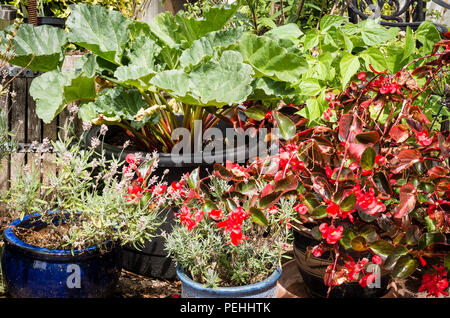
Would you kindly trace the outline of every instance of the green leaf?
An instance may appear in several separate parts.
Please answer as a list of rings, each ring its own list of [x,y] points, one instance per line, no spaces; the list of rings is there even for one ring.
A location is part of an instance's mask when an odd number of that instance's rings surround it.
[[[111,62],[119,65],[125,46],[129,40],[129,32],[128,27],[131,22],[120,13],[116,11],[109,11],[101,6],[82,4],[80,5],[75,5],[71,7],[72,11],[67,20],[67,26],[70,30],[69,35],[69,41],[78,45]]]
[[[326,211],[326,206],[319,206],[312,211],[311,216],[314,219],[320,219],[328,216],[328,213]]]
[[[191,172],[187,181],[190,188],[194,190],[196,189],[198,184],[200,180],[199,172],[199,168],[197,168]]]
[[[308,32],[307,32],[304,38],[304,48],[305,50],[309,50],[319,45],[320,37],[320,36],[315,29]]]
[[[263,101],[268,100],[279,100],[288,98],[295,95],[295,89],[289,86],[289,83],[285,82],[277,81],[267,77],[260,77],[254,79],[252,83],[253,91],[251,95],[248,98],[252,100],[261,100]]]
[[[211,7],[203,12],[203,17],[198,19],[185,17],[183,11],[179,11],[174,17],[169,11],[159,14],[149,22],[151,32],[166,46],[171,48],[190,47],[194,41],[211,32],[221,30],[225,25],[234,15],[238,9],[238,5],[235,4],[231,5],[222,5]]]
[[[420,230],[418,226],[416,225],[412,225],[408,227],[406,231],[406,243],[409,245],[416,245],[418,242],[420,238]]]
[[[119,122],[123,120],[132,121],[136,121],[135,117],[141,109],[144,110],[147,105],[140,92],[136,89],[125,90],[121,87],[116,87],[112,88],[104,89],[99,95],[95,101],[82,105],[79,111],[79,117],[84,121],[92,121],[98,118],[98,115],[102,114],[111,121],[117,121]],[[160,114],[157,111],[153,116],[149,115],[141,121],[141,125],[149,119],[150,119]],[[134,128],[140,128],[138,123],[136,123],[137,127]]]
[[[365,240],[369,243],[375,242],[378,238],[378,235],[374,227],[369,225],[366,225],[360,230],[359,235],[365,238]]]
[[[418,244],[418,249],[423,250],[433,244],[438,243],[444,243],[446,242],[446,238],[444,234],[438,232],[434,233],[424,233],[420,238]]]
[[[55,69],[62,65],[65,46],[67,42],[67,37],[65,31],[59,28],[46,25],[35,27],[30,24],[21,24],[13,40],[11,49],[14,50],[14,56],[10,63],[36,71],[47,72]],[[3,32],[1,39],[3,45],[7,42]],[[0,52],[5,53],[4,46],[2,46]]]
[[[309,78],[302,80],[299,85],[298,90],[299,94],[306,96],[316,96],[321,92],[323,88],[322,86],[317,79],[313,78]]]
[[[206,213],[208,213],[212,211],[214,209],[218,209],[218,208],[214,202],[210,201],[206,201],[202,206],[201,210]]]
[[[126,54],[130,61],[127,65],[121,66],[117,68],[114,74],[118,81],[124,84],[142,88],[146,90],[150,85],[149,83],[152,77],[159,71],[160,67],[156,61],[156,56],[160,53],[160,48],[154,41],[147,37],[141,36],[132,43]]]
[[[360,22],[359,24],[361,28],[361,36],[364,42],[368,46],[374,46],[386,42],[395,38],[395,35],[387,30],[387,29],[379,24],[377,20],[369,19]]]
[[[408,253],[408,249],[406,247],[402,246],[397,246],[387,258],[385,261],[384,265],[387,270],[392,270],[395,266],[397,262],[400,258]]]
[[[340,209],[344,211],[348,211],[352,210],[356,203],[356,195],[353,193],[351,193],[351,194],[345,197],[339,205]]]
[[[273,112],[273,116],[278,128],[279,128],[281,136],[285,139],[288,140],[294,137],[296,132],[296,127],[294,123],[286,116],[277,111],[278,112]]]
[[[367,132],[363,132],[356,135],[356,141],[362,144],[366,144],[365,145],[369,144],[373,144],[377,143],[380,139],[380,137],[377,131],[365,131]]]
[[[191,47],[183,51],[180,58],[180,65],[184,68],[188,67],[190,69],[197,65],[205,59],[208,59],[214,57],[218,58],[218,48],[225,49],[236,43],[242,37],[242,28],[234,28],[225,30],[215,31],[207,34],[203,37],[194,41]]]
[[[450,253],[448,253],[444,258],[444,265],[448,272],[449,270],[450,272]]]
[[[351,240],[351,245],[353,250],[357,252],[362,252],[367,250],[367,243],[364,237],[360,236],[357,236]]]
[[[386,260],[388,256],[392,253],[395,248],[395,246],[388,242],[383,240],[379,240],[369,244],[371,251],[379,256],[384,260]]]
[[[415,32],[415,36],[417,40],[421,42],[424,46],[419,50],[424,54],[429,54],[431,51],[435,43],[442,39],[439,32],[434,25],[434,24],[428,21],[423,21],[420,25]]]
[[[314,239],[319,240],[319,241],[323,239],[322,235],[319,229],[319,226],[316,226],[311,229],[311,235],[312,235]]]
[[[280,39],[284,39],[289,40],[295,43],[303,33],[300,29],[297,24],[293,23],[289,23],[284,25],[278,26],[267,32],[264,35],[273,39],[279,40]]]
[[[369,147],[365,149],[361,156],[361,162],[360,160],[361,167],[362,169],[367,170],[372,170],[373,167],[375,163],[375,160],[376,154],[374,149],[370,147]]]
[[[257,184],[255,180],[249,180],[246,182],[241,182],[237,184],[236,189],[237,192],[250,196],[257,193]]]
[[[408,60],[414,52],[416,47],[415,39],[414,38],[414,34],[411,28],[408,26],[406,30],[406,34],[404,48],[402,58],[403,61]]]
[[[387,55],[384,54],[382,49],[381,51],[378,47],[371,47],[366,50],[360,53],[361,59],[362,57],[365,62],[365,67],[368,71],[370,64],[373,68],[378,71],[383,71],[388,68],[387,59]]]
[[[320,32],[324,32],[333,27],[337,28],[346,22],[348,22],[348,18],[336,15],[326,15],[321,18],[320,23]]]
[[[213,58],[206,62],[199,65],[189,73],[179,70],[170,70],[159,73],[149,82],[164,91],[179,101],[192,105],[221,107],[225,105],[232,105],[240,103],[246,100],[252,90],[251,85],[253,71],[250,66],[242,62],[242,57],[238,52],[232,51],[224,51],[219,61]]]
[[[340,62],[340,72],[342,79],[341,84],[343,89],[345,88],[352,77],[359,69],[360,65],[358,56],[356,56],[346,52],[343,52],[341,61]]]
[[[426,227],[429,232],[434,232],[436,230],[436,226],[434,220],[432,219],[427,215],[424,219],[425,219]]]
[[[388,179],[384,173],[380,171],[374,174],[373,179],[379,191],[392,195],[393,193],[391,185]]]
[[[265,119],[265,114],[266,114],[268,110],[265,106],[261,105],[257,105],[249,108],[245,111],[246,116],[252,119],[260,121]]]
[[[264,209],[271,206],[280,198],[283,193],[282,191],[277,191],[279,192],[272,192],[267,195],[262,197],[259,201],[259,207],[263,209]]]
[[[50,123],[65,107],[69,103],[77,101],[86,101],[93,100],[96,95],[94,78],[86,76],[80,73],[74,71],[66,72],[62,72],[55,70],[43,74],[33,80],[30,86],[30,94],[34,99],[36,103],[36,114],[46,123]]]
[[[412,274],[414,273],[417,268],[419,263],[417,259],[414,258],[409,255],[404,255],[399,258],[393,270],[392,274],[394,278],[402,279],[408,277]]]
[[[305,117],[311,122],[321,117],[323,112],[322,107],[321,109],[321,104],[319,103],[317,98],[310,98],[306,100],[305,115]]]
[[[261,37],[251,34],[244,34],[242,37],[237,49],[242,54],[244,61],[252,66],[256,72],[256,76],[266,76],[278,81],[291,82],[297,82],[302,74],[307,71],[308,65],[305,58],[296,54],[288,52],[285,48],[281,47],[277,42],[267,37],[261,36]]]
[[[252,221],[262,226],[266,226],[268,225],[268,221],[262,210],[259,209],[254,207],[251,207],[249,211],[251,213],[252,217]]]

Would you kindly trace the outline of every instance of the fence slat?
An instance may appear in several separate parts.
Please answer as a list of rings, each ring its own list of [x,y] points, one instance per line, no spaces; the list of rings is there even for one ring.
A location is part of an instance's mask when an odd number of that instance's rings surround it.
[[[26,138],[25,127],[26,123],[27,103],[27,94],[28,96],[27,82],[26,78],[16,78],[12,84],[12,90],[15,94],[15,96],[12,100],[11,111],[11,129],[15,134],[18,142],[25,142]],[[15,177],[17,176],[25,163],[25,153],[12,153],[11,156],[11,163],[10,178],[11,184],[14,184]]]
[[[10,177],[10,171],[9,166],[10,164],[9,159],[10,161],[10,156],[4,156],[6,157],[2,159],[0,163],[0,190],[8,189],[8,185]],[[4,110],[8,111],[9,109],[9,97],[10,96],[7,95],[0,97],[0,110]]]

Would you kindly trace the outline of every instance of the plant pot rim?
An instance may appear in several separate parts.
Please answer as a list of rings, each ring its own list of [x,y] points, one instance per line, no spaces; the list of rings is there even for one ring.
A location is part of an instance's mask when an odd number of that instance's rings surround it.
[[[197,290],[201,290],[210,294],[215,295],[230,296],[237,293],[242,294],[248,294],[270,288],[277,282],[281,275],[282,271],[282,267],[277,267],[271,275],[263,281],[253,284],[234,287],[218,287],[220,288],[205,287],[203,284],[196,282],[186,275],[179,265],[176,270],[178,277],[182,283],[188,286],[193,289]]]
[[[8,225],[4,232],[3,237],[5,244],[19,250],[28,255],[31,255],[38,258],[47,259],[71,259],[69,260],[83,259],[95,256],[100,252],[100,245],[96,245],[81,249],[53,249],[35,246],[27,243],[18,238],[14,233],[13,228],[25,222],[31,222],[42,214],[38,213],[34,213],[34,214],[25,216],[23,219],[18,218]],[[53,214],[62,213],[59,211],[51,211],[47,213]],[[110,241],[106,241],[102,246],[113,244]]]
[[[174,155],[171,153],[158,153],[158,166],[163,167],[196,167],[203,164],[225,163],[228,159],[226,155],[232,153],[233,161],[236,155],[240,153],[244,153],[243,158],[245,162],[249,159],[250,147],[245,145],[229,148],[229,149],[225,147],[214,155],[212,156],[204,156],[202,152],[179,155]],[[100,152],[102,149],[107,152],[120,154],[119,158],[124,160],[126,155],[131,154],[139,153],[144,155],[150,153],[145,151],[124,149],[107,143],[104,143],[95,149]],[[102,126],[94,125],[84,136],[84,144],[89,147],[91,146],[91,141],[92,137],[97,136]],[[205,160],[205,158],[215,159],[220,157],[223,161]],[[172,159],[176,157],[176,162]],[[255,146],[258,147],[257,143]]]

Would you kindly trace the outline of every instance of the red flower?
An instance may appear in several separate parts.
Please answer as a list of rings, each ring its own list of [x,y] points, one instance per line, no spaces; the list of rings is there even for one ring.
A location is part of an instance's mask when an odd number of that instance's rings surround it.
[[[127,200],[128,202],[133,200],[137,203],[139,200],[139,198],[143,196],[142,191],[143,193],[143,189],[140,185],[136,185],[134,186],[129,186],[127,190],[128,199]]]
[[[174,213],[180,218],[180,222],[185,225],[186,225],[189,231],[191,231],[195,226],[196,228],[197,224],[192,218],[191,212],[189,208],[186,206],[182,206],[181,210],[180,208],[180,213]]]
[[[375,159],[375,163],[379,165],[380,166],[385,164],[386,162],[386,158],[384,156],[380,155],[376,155]]]
[[[332,115],[333,115],[332,109],[330,108],[328,108],[323,114],[323,118],[329,121],[330,120]]]
[[[305,167],[304,162],[298,159],[296,154],[292,151],[280,151],[281,154],[280,154],[278,162],[279,168],[281,170],[291,169],[293,171],[300,171],[305,169]]]
[[[209,213],[209,218],[210,216],[213,220],[220,221],[223,217],[223,213],[221,209],[212,209]]]
[[[334,170],[333,170],[328,166],[326,166],[325,171],[326,175],[329,180],[334,181],[332,178],[332,177]]]
[[[423,130],[420,132],[416,132],[416,136],[417,140],[421,146],[427,146],[431,144],[432,142],[432,138],[429,138],[429,133],[427,130]]]
[[[364,269],[364,265],[368,263],[368,259],[367,258],[363,258],[356,263],[351,259],[350,261],[346,261],[345,264],[348,273],[347,276],[349,281],[357,281],[359,277],[359,273]]]
[[[312,253],[314,257],[321,257],[324,251],[323,247],[320,243],[319,245],[317,245],[313,247],[312,246],[311,253]]]
[[[133,154],[129,154],[125,157],[127,158],[125,159],[128,164],[134,163],[135,161],[135,155]]]
[[[427,274],[423,274],[422,279],[422,284],[417,291],[421,292],[426,290],[428,293],[428,297],[433,295],[437,298],[441,294],[447,296],[450,294],[446,290],[449,286],[447,278],[447,272],[443,266],[438,267],[432,266],[436,269],[436,273]]]
[[[342,210],[338,204],[334,202],[329,202],[329,204],[327,208],[326,207],[326,212],[331,216],[335,218],[339,217],[340,218],[344,219],[348,217],[349,217],[350,221],[353,222],[353,216],[350,214],[356,211],[355,210],[351,210],[347,211]]]
[[[376,255],[375,254],[372,258],[372,263],[377,264],[375,265],[380,265],[382,262],[382,260],[380,256]]]
[[[230,234],[231,244],[235,245],[236,246],[240,243],[244,242],[248,237],[244,237],[242,233],[243,232],[234,233],[236,232],[231,232]]]
[[[155,195],[161,196],[166,191],[167,187],[166,185],[158,185],[160,186],[154,185],[151,190],[152,194]]]
[[[275,214],[279,213],[278,212],[278,207],[274,205],[275,206],[273,206],[268,209],[268,213],[272,215]]]
[[[372,284],[376,281],[374,280],[378,277],[376,275],[372,273],[369,273],[365,275],[360,279],[359,283],[361,287],[367,287],[367,286]]]
[[[359,210],[372,216],[374,216],[381,212],[383,212],[386,210],[386,206],[380,201],[376,198],[374,189],[370,188],[369,192],[363,192],[358,185],[354,187],[352,191],[355,195],[357,200],[355,207]]]
[[[419,260],[420,262],[423,267],[427,265],[427,263],[423,257],[421,256],[420,255]]]
[[[240,178],[241,177],[248,178],[249,176],[248,172],[247,174],[247,169],[244,167],[239,165],[239,164],[231,162],[232,161],[227,161],[226,164],[226,169],[232,173],[235,176]]]
[[[325,100],[327,101],[331,101],[335,99],[335,95],[330,91],[326,93],[325,96]]]
[[[359,74],[358,72],[357,78],[361,81],[363,82],[366,81],[366,74],[364,72],[360,72]]]
[[[225,232],[229,232],[232,244],[236,245],[247,238],[242,236],[242,223],[250,214],[242,209],[242,207],[239,207],[235,210],[228,214],[228,218],[224,221],[218,223],[218,228],[225,228]]]
[[[294,206],[294,210],[298,213],[302,215],[306,214],[308,211],[308,206],[304,204],[298,204]]]
[[[266,119],[270,119],[272,116],[272,112],[268,112],[264,114],[266,115],[264,116]]]
[[[322,237],[326,240],[328,244],[334,244],[342,238],[343,228],[342,226],[338,226],[336,229],[333,225],[330,226],[326,223],[322,223],[319,227],[320,233],[321,231]]]

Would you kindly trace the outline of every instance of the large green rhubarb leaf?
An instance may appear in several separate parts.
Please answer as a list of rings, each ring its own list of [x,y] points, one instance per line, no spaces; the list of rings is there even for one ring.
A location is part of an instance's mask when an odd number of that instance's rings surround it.
[[[67,42],[67,36],[65,30],[47,25],[35,27],[29,24],[22,24],[19,28],[13,41],[12,47],[15,52],[14,57],[10,63],[36,71],[40,71],[44,72],[51,71],[59,67],[62,63],[64,56],[64,47]],[[0,53],[4,49],[0,48]],[[5,32],[3,32],[2,39],[4,36]]]
[[[151,80],[151,84],[165,91],[170,95],[182,102],[189,104],[203,106],[216,106],[221,107],[225,105],[237,104],[246,100],[252,90],[251,86],[253,70],[249,65],[244,63],[241,55],[235,51],[224,51],[219,61],[213,58],[206,62],[199,65],[188,73],[181,70],[173,70],[160,72]]]
[[[34,79],[30,87],[30,94],[34,99],[36,103],[36,114],[46,123],[50,123],[65,107],[69,103],[77,101],[87,101],[92,100],[96,97],[94,77],[89,77],[82,73],[74,71],[66,72],[62,72],[56,70],[45,73]]]
[[[130,49],[128,49],[126,55],[130,61],[127,65],[118,67],[114,74],[117,80],[125,84],[134,86],[146,89],[150,86],[149,81],[156,73],[160,67],[156,64],[155,57],[160,53],[160,48],[154,41],[147,37],[140,36],[132,43]]]
[[[184,50],[180,58],[180,66],[185,67],[191,68],[197,65],[203,61],[218,56],[218,48],[225,49],[236,43],[240,39],[242,35],[242,28],[234,28],[230,29],[211,32],[199,39],[194,41],[192,45],[189,49]]]
[[[189,18],[185,17],[181,11],[176,15],[174,16],[169,12],[162,13],[158,15],[149,23],[151,31],[157,38],[167,46],[173,48],[177,48],[182,47],[186,48],[191,46],[194,41],[211,32],[221,30],[229,20],[233,17],[237,10],[238,5],[223,5],[212,7],[203,13],[203,18],[199,19]]]
[[[255,78],[252,84],[253,89],[252,93],[249,97],[249,99],[256,100],[278,100],[291,97],[295,94],[295,90],[289,86],[289,83],[272,80],[271,78],[263,77]]]
[[[261,37],[251,34],[243,35],[238,47],[239,52],[242,54],[245,62],[249,64],[255,69],[257,76],[261,77],[265,76],[273,79],[279,81],[291,82],[292,83],[299,81],[300,76],[309,69],[305,58],[299,55],[289,52],[284,48],[278,45],[278,43],[268,37],[261,36]]]
[[[100,6],[83,4],[71,6],[72,12],[67,20],[67,26],[70,30],[69,35],[69,41],[87,49],[106,60],[119,65],[125,46],[129,40],[129,31],[128,26],[133,22],[126,18],[120,13],[116,11],[110,11]]]
[[[122,120],[136,121],[139,111],[141,111],[143,115],[142,117],[152,117],[150,116],[144,116],[144,110],[147,105],[140,92],[136,89],[126,90],[120,87],[116,87],[103,90],[96,100],[85,104],[80,107],[79,116],[83,121],[95,121],[98,117],[98,115],[102,115],[109,121],[115,121],[119,122]]]

